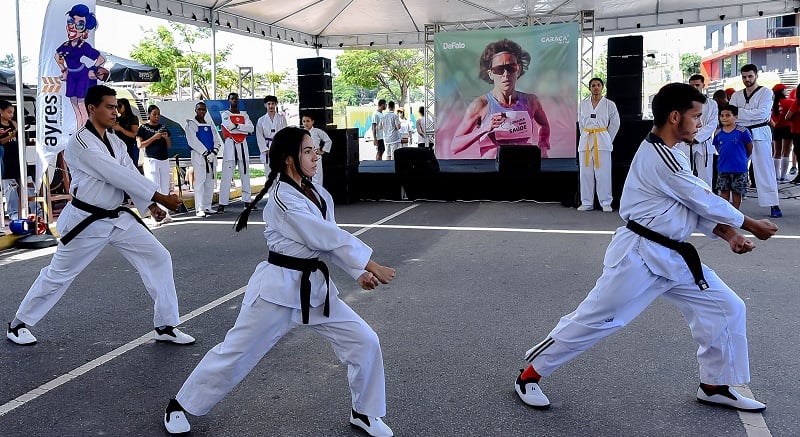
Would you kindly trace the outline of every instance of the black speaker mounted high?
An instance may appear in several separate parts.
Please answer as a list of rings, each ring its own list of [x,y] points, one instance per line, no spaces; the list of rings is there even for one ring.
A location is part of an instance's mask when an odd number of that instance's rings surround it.
[[[299,107],[308,108],[329,108],[333,106],[333,98],[331,92],[310,92],[301,88],[298,93]]]
[[[332,76],[328,75],[323,75],[313,75],[299,76],[297,77],[298,83],[298,93],[309,92],[332,92]]]
[[[607,57],[611,57],[636,55],[641,56],[643,55],[643,36],[639,35],[633,35],[635,36],[613,37],[608,39]]]
[[[307,108],[300,105],[299,109],[301,117],[306,114],[310,115],[314,121],[314,126],[323,127],[328,125],[333,124],[333,110],[326,108]]]
[[[607,77],[642,74],[644,66],[644,61],[642,55],[638,55],[609,57],[607,60]]]
[[[301,58],[297,59],[297,72],[298,76],[309,75],[314,75],[331,74],[331,60],[323,57],[317,57],[313,58]]]
[[[539,172],[541,167],[541,152],[539,146],[523,145],[501,145],[498,149],[496,160],[496,167],[501,176],[532,176]]]

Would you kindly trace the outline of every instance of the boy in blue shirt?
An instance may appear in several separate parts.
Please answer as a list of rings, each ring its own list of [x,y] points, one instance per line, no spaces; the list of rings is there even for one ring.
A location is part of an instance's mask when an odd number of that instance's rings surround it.
[[[752,137],[747,128],[736,124],[739,109],[731,104],[720,108],[719,115],[721,127],[716,130],[713,143],[719,153],[718,166],[718,177],[716,187],[721,197],[731,202],[735,208],[740,209],[742,197],[746,193],[748,182],[748,159],[751,155],[753,146]]]

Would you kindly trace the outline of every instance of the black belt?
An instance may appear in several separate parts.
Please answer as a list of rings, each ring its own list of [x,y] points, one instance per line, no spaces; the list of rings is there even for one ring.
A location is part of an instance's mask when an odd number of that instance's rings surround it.
[[[700,290],[704,290],[710,287],[703,277],[702,265],[697,251],[694,246],[687,242],[681,242],[673,240],[634,221],[627,221],[626,228],[639,235],[649,240],[676,251],[683,258],[690,270]]]
[[[747,128],[751,130],[753,129],[762,127],[770,125],[769,124],[768,120],[764,122],[758,123],[750,126],[746,126]]]
[[[236,146],[237,144],[240,145],[242,160],[242,165],[239,167],[242,168],[242,174],[248,174],[248,167],[249,161],[248,163],[249,154],[245,156],[245,150],[244,143],[238,143],[231,138],[233,142],[234,153],[234,157],[235,165],[239,166],[239,154],[237,153]]]
[[[329,317],[330,310],[329,293],[329,271],[327,265],[322,261],[317,258],[298,258],[285,255],[275,252],[269,250],[268,261],[269,263],[277,266],[302,272],[300,294],[302,318],[303,324],[308,324],[309,320],[310,303],[311,289],[310,274],[319,269],[325,277],[326,285],[327,289],[323,312],[326,317]]]
[[[130,209],[122,206],[112,210],[106,210],[82,201],[73,197],[70,203],[75,207],[91,214],[76,225],[76,226],[59,239],[63,245],[68,244],[71,240],[88,227],[92,223],[100,219],[109,218],[109,219],[118,218],[120,213],[123,212],[130,214],[143,226],[149,231],[149,229],[142,219]]]

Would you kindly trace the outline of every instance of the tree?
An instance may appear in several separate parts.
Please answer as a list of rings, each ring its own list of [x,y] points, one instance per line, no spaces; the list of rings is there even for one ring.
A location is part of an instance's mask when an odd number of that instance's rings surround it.
[[[275,95],[277,91],[276,92],[276,87],[285,79],[287,75],[287,71],[280,72],[276,72],[272,71],[273,72],[268,72],[263,75],[265,82],[272,86],[272,94]]]
[[[164,26],[159,26],[155,29],[147,30],[143,39],[132,50],[129,56],[138,61],[159,68],[161,81],[150,85],[150,91],[157,95],[169,95],[174,93],[177,87],[176,76],[176,68],[188,68],[192,71],[196,90],[206,99],[216,97],[211,95],[211,54],[196,49],[198,44],[210,37],[210,29],[174,23],[170,23],[171,30]],[[216,80],[218,90],[232,92],[237,85],[238,74],[230,69],[220,67],[230,54],[231,46],[229,45],[217,52],[217,71]]]
[[[16,64],[15,62],[15,58],[13,54],[7,53],[0,61],[0,67],[10,68],[8,69],[14,68]],[[29,61],[29,58],[26,56],[22,56],[22,65]]]
[[[399,49],[397,50],[348,50],[337,57],[336,64],[341,74],[342,80],[345,84],[368,89],[379,89],[387,92],[391,99],[397,101],[401,107],[406,104],[409,88],[423,85],[423,67],[424,57],[421,50]]]
[[[280,102],[293,103],[298,103],[298,95],[296,91],[292,89],[278,89],[276,92],[276,96]]]
[[[680,57],[679,65],[685,79],[689,77],[694,74],[700,74],[700,67],[702,58],[698,54],[694,54],[682,53]]]
[[[596,77],[602,79],[605,84],[607,81],[607,50],[603,50],[594,60],[593,66],[592,73],[591,77],[586,78],[586,86],[581,85],[579,92],[581,99],[588,97],[590,95],[590,91],[588,88],[588,81],[592,78]]]

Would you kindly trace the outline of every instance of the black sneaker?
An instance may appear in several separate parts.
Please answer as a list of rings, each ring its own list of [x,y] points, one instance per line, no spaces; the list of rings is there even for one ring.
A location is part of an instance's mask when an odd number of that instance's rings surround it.
[[[218,205],[216,209],[216,212],[219,213],[224,213],[225,211],[225,205]]]

